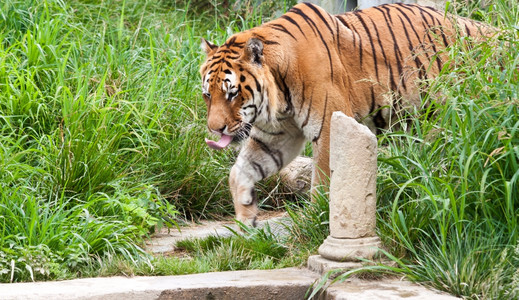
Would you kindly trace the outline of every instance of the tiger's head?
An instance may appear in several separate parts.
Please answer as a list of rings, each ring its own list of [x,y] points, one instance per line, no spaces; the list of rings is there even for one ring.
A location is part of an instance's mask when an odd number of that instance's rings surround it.
[[[227,147],[232,141],[237,142],[247,138],[254,123],[268,122],[269,116],[273,110],[273,101],[276,95],[274,80],[265,59],[263,42],[259,39],[254,37],[232,36],[223,46],[217,46],[203,39],[201,45],[207,56],[206,60],[200,68],[202,83],[203,98],[207,106],[207,125],[210,132],[221,137],[218,142],[205,139],[208,146],[214,149],[221,149]]]

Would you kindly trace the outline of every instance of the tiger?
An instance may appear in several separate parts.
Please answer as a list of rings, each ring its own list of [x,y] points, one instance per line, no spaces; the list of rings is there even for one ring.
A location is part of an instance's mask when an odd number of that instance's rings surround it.
[[[214,149],[221,149],[240,141],[241,149],[229,173],[229,184],[235,210],[235,216],[238,221],[254,225],[258,211],[255,187],[257,182],[276,173],[301,153],[307,141],[311,141],[313,156],[312,187],[325,182],[330,174],[329,162],[330,124],[332,111],[340,111],[366,125],[373,131],[388,129],[395,119],[395,113],[400,110],[421,105],[421,82],[434,78],[444,67],[446,56],[445,49],[459,37],[482,38],[490,32],[482,23],[444,13],[433,8],[410,4],[388,4],[332,16],[319,6],[309,3],[299,3],[279,18],[256,27],[230,36],[223,45],[218,46],[202,38],[201,45],[206,57],[200,68],[202,83],[202,95],[207,107],[207,128],[213,134],[221,138],[217,141],[206,139],[207,145]]]

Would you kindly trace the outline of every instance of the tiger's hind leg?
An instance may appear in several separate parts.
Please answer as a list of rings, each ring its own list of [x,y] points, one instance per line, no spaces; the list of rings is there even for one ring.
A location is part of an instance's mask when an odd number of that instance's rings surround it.
[[[303,135],[299,131],[293,130],[273,132],[261,132],[258,130],[253,130],[249,139],[247,140],[230,172],[229,182],[235,208],[236,218],[239,221],[251,225],[255,225],[255,221],[258,211],[255,187],[255,183],[276,173],[290,162],[302,151],[305,140]]]

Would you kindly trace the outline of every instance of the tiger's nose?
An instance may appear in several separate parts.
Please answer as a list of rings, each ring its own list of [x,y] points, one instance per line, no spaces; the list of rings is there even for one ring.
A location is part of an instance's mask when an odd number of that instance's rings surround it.
[[[228,125],[224,125],[224,126],[220,128],[215,130],[216,129],[209,128],[211,131],[212,132],[219,135],[222,135],[227,126]]]

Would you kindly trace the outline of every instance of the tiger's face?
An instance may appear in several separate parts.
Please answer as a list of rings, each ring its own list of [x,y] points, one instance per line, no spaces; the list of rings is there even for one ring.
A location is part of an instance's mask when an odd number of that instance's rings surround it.
[[[252,125],[262,117],[262,109],[267,110],[268,98],[263,87],[264,75],[266,69],[263,56],[263,43],[257,39],[252,38],[245,42],[238,42],[235,38],[231,38],[223,45],[219,47],[202,39],[202,48],[207,54],[207,58],[200,70],[202,82],[202,88],[203,98],[207,106],[208,115],[207,120],[207,125],[210,132],[221,137],[220,141],[216,142],[206,139],[206,143],[213,149],[221,149],[226,147],[232,142],[238,142],[248,137]]]

